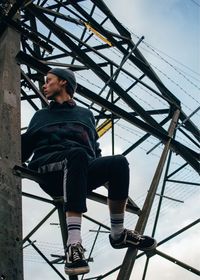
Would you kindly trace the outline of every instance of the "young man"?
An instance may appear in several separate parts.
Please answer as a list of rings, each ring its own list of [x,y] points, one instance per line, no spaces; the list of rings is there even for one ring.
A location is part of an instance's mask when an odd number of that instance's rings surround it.
[[[46,184],[41,186],[43,190],[53,197],[64,196],[68,236],[66,247],[66,253],[65,272],[69,275],[74,275],[83,274],[89,272],[89,267],[84,257],[84,250],[82,246],[81,233],[81,225],[82,213],[87,212],[86,201],[87,194],[108,182],[108,205],[110,212],[111,228],[111,232],[109,236],[111,246],[116,249],[128,247],[133,247],[144,251],[156,248],[156,242],[153,238],[141,235],[131,230],[125,229],[123,225],[125,208],[128,196],[129,180],[129,164],[124,156],[118,155],[101,157],[101,152],[97,139],[98,137],[95,128],[95,123],[93,115],[90,110],[77,106],[73,98],[74,93],[76,89],[76,80],[74,74],[71,70],[67,69],[54,68],[49,71],[43,88],[44,94],[48,100],[52,100],[49,106],[38,111],[34,115],[25,134],[22,135],[22,161],[25,162],[33,153],[33,156],[29,164],[29,168],[37,171],[44,176]]]

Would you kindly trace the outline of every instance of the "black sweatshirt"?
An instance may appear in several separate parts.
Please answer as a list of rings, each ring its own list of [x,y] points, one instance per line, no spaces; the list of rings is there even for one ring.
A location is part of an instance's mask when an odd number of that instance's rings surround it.
[[[85,108],[76,105],[75,101],[72,98],[70,101],[60,104],[52,101],[48,107],[37,111],[31,120],[26,133],[22,134],[22,162],[24,162],[33,154],[34,154],[29,164],[29,168],[36,170],[43,165],[49,156],[53,153],[57,151],[67,150],[76,147],[82,147],[87,152],[89,160],[101,156],[101,151],[99,147],[99,143],[97,142],[98,136],[95,127],[95,122],[94,117],[91,111]]]

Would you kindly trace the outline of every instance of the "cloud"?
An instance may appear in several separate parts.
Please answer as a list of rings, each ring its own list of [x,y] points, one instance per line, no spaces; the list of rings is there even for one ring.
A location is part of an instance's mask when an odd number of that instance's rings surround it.
[[[187,264],[199,270],[200,268],[200,248],[199,225],[198,227],[198,231],[187,232],[183,238],[176,240],[176,237],[172,242],[167,244],[164,249],[157,248],[161,251],[171,256],[182,262]],[[194,280],[198,278],[198,276],[175,264],[161,257],[157,256],[150,259],[150,263],[148,275],[147,280],[152,279],[172,280],[181,279]],[[195,245],[191,243],[194,241]]]

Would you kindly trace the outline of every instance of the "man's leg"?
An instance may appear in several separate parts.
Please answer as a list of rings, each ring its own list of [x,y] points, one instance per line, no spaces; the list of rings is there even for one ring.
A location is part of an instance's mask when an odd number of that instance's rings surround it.
[[[96,159],[89,164],[88,173],[88,179],[89,189],[94,189],[98,187],[103,185],[108,182],[108,204],[110,212],[111,226],[111,236],[114,238],[118,238],[124,230],[124,225],[123,227],[124,222],[125,208],[128,196],[129,182],[129,164],[125,157],[121,155],[117,155],[115,156],[107,156]]]
[[[154,249],[156,245],[156,241],[152,237],[144,236],[140,235],[134,231],[125,229],[124,226],[124,222],[125,208],[128,196],[129,182],[129,165],[125,157],[120,155],[112,156],[99,158],[93,161],[89,166],[89,173],[88,180],[89,186],[95,188],[108,182],[108,204],[110,212],[111,224],[111,232],[109,237],[112,247],[119,249],[119,248],[132,247],[137,248],[144,251]]]
[[[74,149],[69,153],[64,171],[64,177],[63,182],[66,217],[68,233],[67,247],[66,254],[65,273],[69,275],[73,275],[84,274],[89,272],[89,268],[88,264],[85,259],[84,254],[84,250],[82,246],[81,231],[82,213],[87,211],[86,204],[87,186],[88,164],[88,160],[87,155],[83,149],[79,148],[78,149]]]
[[[80,148],[63,151],[52,155],[44,165],[40,167],[40,172],[43,173],[46,180],[46,185],[41,186],[48,194],[54,197],[60,196],[64,196],[64,201],[65,207],[68,236],[67,244],[65,270],[66,274],[71,275],[83,274],[89,272],[89,267],[84,257],[84,250],[81,244],[81,229],[82,213],[87,211],[86,205],[87,185],[88,161],[86,152]]]
[[[84,255],[84,249],[82,245],[81,232],[81,226],[82,214],[80,213],[70,211],[66,213],[66,217],[68,234],[67,247],[66,252],[65,273],[68,275],[75,275],[84,274],[89,272],[89,267]]]
[[[111,231],[111,237],[114,239],[119,239],[124,230],[124,226],[125,210],[127,200],[114,200],[108,199],[108,204],[110,213]]]
[[[71,244],[82,243],[81,232],[82,217],[82,213],[75,212],[69,211],[70,212],[66,212],[66,218],[67,228],[68,236],[67,243],[67,247],[71,245]]]

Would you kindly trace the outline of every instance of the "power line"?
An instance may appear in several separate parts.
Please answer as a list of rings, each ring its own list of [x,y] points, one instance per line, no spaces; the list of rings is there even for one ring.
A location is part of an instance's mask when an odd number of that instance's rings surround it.
[[[200,73],[197,72],[192,69],[178,60],[169,55],[161,50],[155,47],[149,43],[145,41],[143,41],[144,46],[145,45],[154,52],[160,56],[161,56],[161,58],[163,57],[159,54],[158,53],[158,52],[161,53],[170,59],[174,61],[190,71],[199,76],[200,76]],[[136,37],[138,37],[137,35],[133,33]],[[180,70],[179,68],[179,70],[183,72],[183,70]]]
[[[183,77],[190,83],[198,89],[200,89],[198,86],[189,79],[183,74],[182,74],[180,70],[179,70],[171,63],[164,58],[149,45],[146,43],[145,43],[147,47],[151,49],[155,54],[156,52],[156,55],[160,57],[161,61],[162,60],[175,70],[177,73]]]
[[[179,64],[186,68],[197,75],[199,75],[200,77],[200,74],[181,62],[169,55],[157,48],[151,45],[151,44],[144,41],[142,42],[145,44],[147,44],[153,48],[153,49],[158,51],[163,54],[169,58],[173,60]],[[124,24],[120,22],[120,24],[124,26],[130,33],[136,37],[137,37],[137,39],[140,37],[133,32],[133,31]],[[96,11],[95,10],[94,15],[95,15],[102,19],[103,19],[103,16]],[[200,4],[199,4],[193,0],[191,0],[193,3],[200,7]],[[89,10],[89,8],[83,5],[86,10]],[[96,38],[94,39],[98,40],[100,43],[100,40]],[[108,30],[109,30],[108,26],[107,29]],[[111,29],[110,31],[112,31]]]
[[[200,7],[200,4],[193,0],[191,0],[193,3],[199,7]]]
[[[158,51],[156,51],[154,47],[153,47],[149,44],[145,42],[143,42],[146,46],[148,48],[154,53],[163,61],[167,64],[172,68],[181,76],[189,83],[195,87],[199,90],[200,90],[200,87],[197,85],[186,76],[182,70],[181,70],[171,63],[166,59],[159,54]],[[153,66],[158,70],[172,82],[178,87],[186,94],[196,102],[199,103],[198,100],[197,100],[183,88],[176,82],[166,74],[158,68],[159,67]],[[179,62],[176,60],[179,63],[186,67],[191,71],[193,71],[188,67],[184,65],[185,64]],[[113,49],[109,50],[113,53],[114,53],[117,55],[115,50]],[[129,31],[133,34],[137,37],[139,37],[131,31]],[[191,110],[188,106],[184,104],[189,110]],[[129,62],[127,62],[128,64],[132,66],[133,65]],[[95,38],[95,40],[99,41],[99,39]],[[125,74],[123,73],[121,74],[125,76]],[[119,55],[118,56],[119,58]]]

